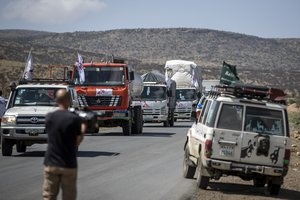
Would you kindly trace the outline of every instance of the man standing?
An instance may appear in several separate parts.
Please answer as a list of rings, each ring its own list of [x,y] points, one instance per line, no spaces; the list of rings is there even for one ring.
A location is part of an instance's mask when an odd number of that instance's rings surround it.
[[[78,116],[68,111],[70,104],[70,93],[63,89],[57,91],[55,99],[59,107],[57,111],[50,113],[46,116],[46,132],[48,135],[48,147],[45,155],[44,164],[44,173],[43,198],[49,200],[56,199],[59,192],[60,186],[62,189],[62,200],[72,200],[76,199],[77,191],[77,158],[76,156],[77,148],[83,139],[83,135],[85,127]]]

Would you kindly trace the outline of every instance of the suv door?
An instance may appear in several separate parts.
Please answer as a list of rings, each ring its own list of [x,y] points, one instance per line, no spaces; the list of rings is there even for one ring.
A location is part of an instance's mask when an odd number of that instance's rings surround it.
[[[265,165],[282,167],[286,147],[288,143],[288,137],[286,137],[285,114],[283,109],[276,109],[259,106],[254,106],[246,106],[245,117],[245,121],[242,146],[241,155],[241,162],[245,163],[249,163]]]
[[[242,129],[243,119],[244,105],[238,105],[231,103],[226,103],[222,102],[220,106],[219,111],[217,116],[216,127],[214,133],[213,141],[212,146],[213,151],[212,152],[211,158],[218,159],[233,161],[239,162],[240,158],[242,143]]]

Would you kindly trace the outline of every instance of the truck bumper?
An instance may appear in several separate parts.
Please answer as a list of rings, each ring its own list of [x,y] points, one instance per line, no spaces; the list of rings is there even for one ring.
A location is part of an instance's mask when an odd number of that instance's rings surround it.
[[[122,126],[123,121],[127,121],[131,119],[130,112],[127,110],[94,110],[94,111],[97,115],[97,119],[99,127],[107,127]]]
[[[175,110],[174,114],[174,118],[177,119],[191,119],[191,112],[176,112]]]
[[[166,115],[151,115],[147,114],[146,116],[144,113],[143,117],[143,121],[146,122],[151,122],[155,123],[156,122],[158,123],[163,122],[168,120],[168,116]]]
[[[208,167],[209,166],[215,169],[219,169],[220,170],[236,172],[238,173],[251,174],[255,173],[258,174],[273,176],[285,176],[287,172],[287,170],[283,170],[285,169],[280,167],[275,167],[258,165],[254,165],[248,164],[238,163],[227,161],[219,160],[209,159],[205,161]]]

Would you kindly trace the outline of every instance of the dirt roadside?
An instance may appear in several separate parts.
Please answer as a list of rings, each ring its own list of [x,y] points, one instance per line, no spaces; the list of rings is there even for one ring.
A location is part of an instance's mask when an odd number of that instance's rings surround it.
[[[196,182],[195,185],[195,192],[191,199],[194,200],[224,200],[222,199],[231,200],[245,200],[243,199],[252,200],[288,199],[300,200],[300,130],[292,130],[291,133],[292,144],[291,153],[291,158],[289,166],[289,170],[287,175],[284,179],[284,183],[281,188],[281,191],[278,196],[270,196],[267,187],[261,188],[254,187],[252,181],[244,181],[238,177],[229,176],[227,177],[223,177],[218,181],[212,180],[208,186],[207,190],[203,190],[196,188]]]

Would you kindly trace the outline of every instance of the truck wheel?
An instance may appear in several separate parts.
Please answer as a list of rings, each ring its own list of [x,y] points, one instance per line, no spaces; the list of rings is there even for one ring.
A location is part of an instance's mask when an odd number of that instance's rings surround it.
[[[124,120],[122,127],[124,137],[125,136],[130,136],[132,132],[132,124],[131,120]]]
[[[167,120],[168,121],[164,121],[163,124],[164,127],[169,127],[169,121]]]
[[[205,176],[202,175],[203,166],[201,160],[200,156],[198,160],[197,173],[197,180],[196,178],[197,186],[201,189],[206,189],[208,185],[209,181],[209,177]]]
[[[16,149],[18,153],[21,153],[26,152],[26,148],[27,146],[22,142],[17,142],[16,145]]]
[[[196,169],[196,167],[190,165],[191,162],[189,158],[189,150],[187,146],[185,149],[184,155],[183,168],[183,174],[184,178],[187,178],[192,179],[194,176]]]
[[[132,125],[132,134],[142,134],[143,127],[143,123],[142,108],[139,106],[134,108],[134,123]]]
[[[281,187],[281,184],[273,184],[272,181],[269,181],[268,184],[268,189],[270,193],[270,195],[278,195],[280,191]]]
[[[266,179],[263,177],[258,177],[253,179],[253,183],[255,187],[264,187],[265,183],[266,183]]]
[[[13,143],[12,141],[8,139],[2,138],[2,155],[5,156],[11,156],[12,154],[13,147]]]
[[[169,123],[172,128],[174,126],[174,122],[175,118],[174,120],[174,114],[172,114],[170,118],[170,119]]]

